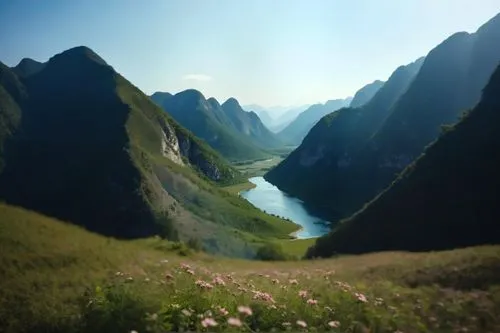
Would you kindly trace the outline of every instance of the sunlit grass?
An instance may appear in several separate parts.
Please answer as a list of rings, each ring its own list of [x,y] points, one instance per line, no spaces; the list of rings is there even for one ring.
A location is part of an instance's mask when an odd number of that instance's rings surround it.
[[[377,253],[360,256],[344,256],[329,260],[274,262],[249,261],[214,257],[188,250],[182,257],[176,244],[157,239],[128,241],[114,240],[91,234],[80,228],[52,220],[21,209],[0,205],[0,328],[4,332],[162,332],[175,330],[234,331],[306,330],[344,332],[497,332],[500,328],[500,246],[488,246],[433,253]]]

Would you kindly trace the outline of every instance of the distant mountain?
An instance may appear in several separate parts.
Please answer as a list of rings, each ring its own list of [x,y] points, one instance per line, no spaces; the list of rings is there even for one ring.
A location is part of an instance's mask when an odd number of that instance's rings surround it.
[[[328,235],[319,239],[308,252],[308,257],[325,257],[340,253],[355,253],[402,250],[423,251],[451,249],[482,244],[500,244],[500,172],[500,160],[497,155],[500,150],[500,67],[498,67],[484,91],[481,102],[455,126],[447,127],[437,141],[430,145],[418,159],[407,167],[392,185],[361,210],[343,222]]]
[[[349,105],[351,107],[359,107],[364,105],[370,101],[384,84],[385,82],[378,80],[366,85],[356,92],[355,96],[352,99]]]
[[[287,126],[302,112],[307,109],[311,105],[305,105],[294,107],[271,107],[267,108],[254,104],[242,106],[243,109],[248,112],[253,111],[259,115],[259,117],[267,128],[273,132],[277,133],[282,130]]]
[[[233,126],[234,122],[230,119],[217,101],[213,98],[206,100],[202,93],[194,89],[190,89],[179,93],[169,97],[160,92],[155,93],[151,96],[152,100],[160,106],[176,120],[195,134],[195,135],[204,140],[213,148],[219,152],[229,160],[243,160],[263,158],[270,156],[252,142],[248,137],[239,134]]]
[[[405,167],[421,154],[425,147],[439,136],[442,125],[455,122],[463,112],[476,104],[491,74],[500,61],[500,14],[472,34],[462,33],[455,34],[429,52],[415,77],[403,75],[404,82],[410,82],[406,90],[403,85],[390,83],[391,89],[381,89],[364,108],[343,110],[325,118],[310,134],[299,149],[266,176],[271,182],[311,204],[321,208],[332,221],[351,214],[386,188]],[[316,182],[306,176],[322,174],[321,182]],[[388,94],[382,99],[384,91],[393,90],[394,94]],[[375,108],[369,104],[382,105]],[[351,112],[356,112],[351,116],[347,116]]]
[[[301,113],[286,127],[277,134],[283,141],[293,145],[299,145],[309,131],[323,116],[348,105],[349,99],[328,100],[325,104],[316,104],[311,106]]]
[[[250,139],[252,143],[264,149],[273,148],[277,148],[283,146],[283,143],[279,140],[275,134],[271,132],[264,126],[259,117],[255,112],[245,112],[237,100],[232,97],[222,104],[222,109],[232,124],[232,128],[236,130],[239,133]]]
[[[350,162],[349,156],[355,155],[357,150],[365,144],[377,131],[390,113],[395,102],[403,95],[423,64],[425,58],[421,58],[413,63],[406,66],[401,66],[394,71],[388,80],[378,92],[366,105],[356,108],[345,108],[324,117],[316,124],[303,141],[301,145],[276,167],[266,174],[265,178],[282,189],[318,206],[327,211],[334,217],[346,205],[342,198],[352,191],[358,191],[355,187],[349,188],[335,189],[347,175],[341,172]]]

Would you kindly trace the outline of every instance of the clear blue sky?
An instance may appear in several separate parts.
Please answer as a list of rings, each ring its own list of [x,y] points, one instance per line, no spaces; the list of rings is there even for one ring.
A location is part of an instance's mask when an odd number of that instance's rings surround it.
[[[1,0],[0,5],[0,61],[12,66],[25,56],[44,62],[53,55],[74,46],[85,45],[93,49],[119,72],[148,94],[158,90],[175,93],[188,88],[195,88],[222,101],[232,95],[244,104],[257,103],[263,105],[294,105],[350,96],[363,85],[377,79],[385,80],[397,66],[408,63],[423,55],[451,34],[458,31],[473,31],[500,11],[500,0],[273,0],[146,0]]]

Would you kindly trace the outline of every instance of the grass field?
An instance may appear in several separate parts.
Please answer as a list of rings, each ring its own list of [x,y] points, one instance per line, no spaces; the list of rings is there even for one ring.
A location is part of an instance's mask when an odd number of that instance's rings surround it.
[[[284,240],[284,239],[276,241],[283,249],[285,253],[299,258],[303,258],[308,248],[314,244],[317,238],[310,238],[308,239],[300,239]]]
[[[263,176],[267,171],[281,162],[285,158],[281,156],[273,156],[272,158],[264,160],[258,161],[253,161],[243,164],[233,165],[234,167],[244,174],[247,178],[259,176]]]
[[[265,262],[224,259],[189,251],[184,245],[157,239],[122,241],[97,236],[79,228],[21,209],[0,204],[0,332],[111,332],[226,331],[269,331],[273,330],[355,332],[500,332],[500,246],[486,246],[436,253],[379,253],[313,261]]]
[[[256,185],[248,181],[246,182],[237,184],[224,187],[225,190],[232,194],[238,195],[241,191],[243,191],[251,189],[256,187]]]

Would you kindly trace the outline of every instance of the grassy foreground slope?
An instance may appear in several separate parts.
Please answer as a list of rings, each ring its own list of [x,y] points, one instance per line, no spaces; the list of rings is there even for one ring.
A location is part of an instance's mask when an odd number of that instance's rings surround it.
[[[60,222],[26,210],[0,204],[0,332],[159,332],[183,330],[225,331],[230,328],[227,318],[233,318],[231,327],[236,331],[305,330],[347,332],[498,332],[500,328],[500,247],[480,247],[444,252],[421,254],[391,252],[314,261],[268,263],[223,259],[196,253],[183,258],[177,254],[178,245],[157,239],[120,241],[92,234],[76,226]],[[204,329],[203,325],[218,325]]]

